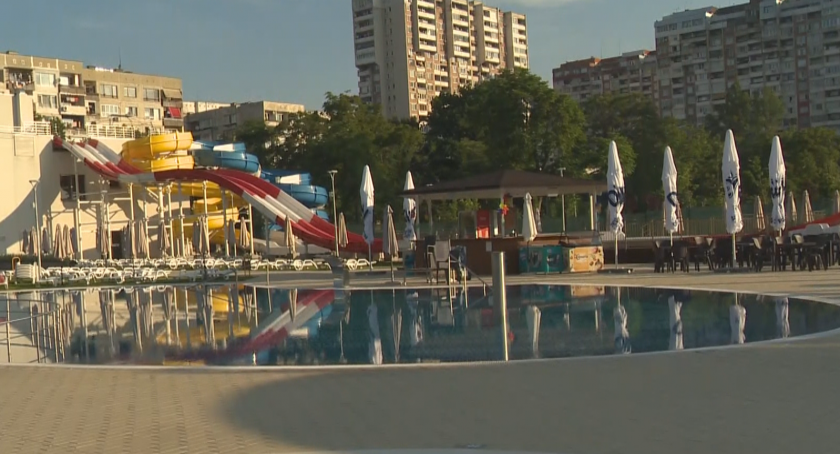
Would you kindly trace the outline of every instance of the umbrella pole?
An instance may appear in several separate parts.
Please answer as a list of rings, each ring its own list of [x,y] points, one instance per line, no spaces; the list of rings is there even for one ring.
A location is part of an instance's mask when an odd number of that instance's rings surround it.
[[[250,255],[253,256],[254,252],[253,219],[253,215],[252,206],[248,203],[248,223],[249,233]]]
[[[736,235],[732,233],[732,259],[731,268],[735,269],[736,257]]]
[[[227,195],[226,190],[222,189],[221,193],[222,197],[223,223],[224,226],[223,231],[223,238],[225,245],[224,249],[225,253],[225,258],[230,256],[229,242],[230,240],[229,235],[229,231],[227,211],[228,207],[227,200]]]
[[[180,253],[182,257],[186,257],[186,249],[184,227],[183,199],[182,184],[179,180],[178,185],[178,207],[179,213],[178,215],[180,223]]]
[[[372,249],[370,244],[368,245],[369,253],[368,259],[369,263],[369,270],[371,271],[373,270],[372,263]]]
[[[170,253],[172,257],[175,257],[175,242],[172,233],[173,233],[172,216],[171,209],[172,211],[172,200],[171,196],[172,190],[171,184],[167,184],[167,206],[166,213],[168,229],[168,237],[170,241]]]
[[[615,252],[614,250],[615,262],[615,267],[618,268],[618,254],[619,256],[618,247],[618,232],[616,232],[614,239],[614,244]]]

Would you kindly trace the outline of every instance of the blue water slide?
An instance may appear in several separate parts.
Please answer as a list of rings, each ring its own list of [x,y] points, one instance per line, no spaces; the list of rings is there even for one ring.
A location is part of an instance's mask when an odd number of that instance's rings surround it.
[[[254,155],[241,151],[225,151],[216,148],[223,148],[223,146],[218,146],[211,149],[193,149],[193,156],[197,165],[205,167],[218,167],[252,173],[259,171],[260,165],[258,158]]]
[[[271,169],[263,169],[261,173],[261,178],[276,185],[286,184],[311,185],[311,174],[298,171],[294,171]]]
[[[280,184],[278,187],[308,208],[320,208],[325,206],[328,201],[328,193],[325,188],[318,186],[298,184]]]

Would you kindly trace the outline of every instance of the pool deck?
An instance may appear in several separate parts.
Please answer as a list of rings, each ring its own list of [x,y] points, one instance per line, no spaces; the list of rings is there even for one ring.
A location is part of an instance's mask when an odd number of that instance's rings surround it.
[[[4,453],[119,453],[186,452],[256,453],[395,448],[450,448],[481,444],[486,450],[520,450],[577,454],[832,453],[840,447],[840,333],[820,337],[701,351],[473,365],[295,369],[130,368],[0,365],[0,450]],[[643,269],[632,275],[605,275],[508,277],[508,284],[532,282],[641,285],[791,294],[840,302],[840,270],[727,275],[707,273],[657,275]],[[284,274],[273,274],[272,283],[290,286],[331,286],[326,273]]]

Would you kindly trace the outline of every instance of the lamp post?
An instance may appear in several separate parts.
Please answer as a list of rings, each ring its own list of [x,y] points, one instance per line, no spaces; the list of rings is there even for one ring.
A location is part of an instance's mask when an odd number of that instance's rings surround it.
[[[36,249],[37,257],[37,261],[39,269],[42,268],[42,240],[41,236],[42,236],[40,221],[40,218],[38,210],[38,197],[37,188],[39,184],[39,180],[28,180],[32,186],[33,200],[33,205],[35,218],[36,222],[35,224],[37,233],[36,236],[37,240],[36,241],[37,245]]]
[[[562,230],[565,234],[566,230],[566,223],[565,200],[565,194],[561,194],[561,209],[562,215],[561,213],[562,225]],[[564,171],[567,169],[564,167],[559,168],[561,178],[565,177],[564,176]]]
[[[333,214],[334,233],[335,239],[335,251],[336,257],[340,257],[339,250],[338,228],[337,221],[336,192],[335,191],[335,176],[338,171],[334,169],[327,171],[331,179],[331,191],[330,195],[332,200]]]

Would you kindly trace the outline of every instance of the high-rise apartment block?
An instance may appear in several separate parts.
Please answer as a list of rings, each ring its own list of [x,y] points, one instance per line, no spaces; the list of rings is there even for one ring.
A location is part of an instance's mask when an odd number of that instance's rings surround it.
[[[182,104],[182,83],[180,79],[168,77],[138,74],[118,69],[109,69],[86,66],[80,61],[20,55],[12,51],[0,54],[0,93],[12,94],[21,98],[31,97],[36,115],[43,118],[59,118],[72,131],[84,132],[93,130],[124,131],[125,135],[130,136],[137,132],[154,132],[183,129],[183,119],[180,111]]]
[[[700,124],[716,105],[724,102],[727,88],[737,81],[743,89],[756,93],[768,88],[776,92],[785,105],[785,126],[821,126],[840,129],[840,2],[832,0],[752,0],[747,3],[723,8],[707,8],[690,10],[669,15],[655,23],[656,48],[660,83],[660,109],[662,114]]]
[[[594,96],[610,93],[617,94],[639,93],[649,96],[656,102],[659,90],[656,74],[657,69],[656,52],[645,50],[624,53],[620,56],[600,59],[594,57],[587,59],[567,62],[552,70],[553,86],[556,91],[567,95],[579,102]]]
[[[500,10],[478,1],[456,0],[352,0],[355,58],[359,81],[359,94],[363,100],[381,105],[383,113],[390,118],[413,118],[423,121],[428,116],[432,99],[443,92],[456,92],[460,86],[477,82],[498,73],[505,68],[528,68],[528,41],[525,15]]]

